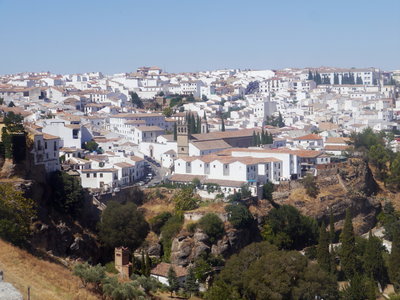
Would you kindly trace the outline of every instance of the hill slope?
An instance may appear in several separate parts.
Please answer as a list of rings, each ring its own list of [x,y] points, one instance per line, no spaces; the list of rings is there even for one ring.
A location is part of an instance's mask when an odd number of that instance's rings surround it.
[[[32,255],[1,240],[0,241],[0,269],[4,271],[4,280],[13,284],[24,296],[26,300],[28,286],[31,288],[31,300],[39,300],[90,299],[98,299],[97,297],[86,290],[79,288],[80,282],[78,278],[72,275],[71,271],[63,266],[40,259]]]

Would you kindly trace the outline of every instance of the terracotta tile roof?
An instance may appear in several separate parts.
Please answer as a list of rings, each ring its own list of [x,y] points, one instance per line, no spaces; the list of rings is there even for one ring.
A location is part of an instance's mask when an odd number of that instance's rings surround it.
[[[133,161],[137,162],[144,161],[144,159],[137,156],[132,156],[129,158]]]
[[[325,142],[325,143],[340,144],[348,144],[346,143],[350,141],[350,138],[342,137],[328,137]]]
[[[44,139],[48,140],[55,139],[60,139],[60,137],[45,133],[42,134]]]
[[[121,162],[119,163],[118,163],[113,164],[118,167],[125,168],[130,167],[134,167],[134,165],[126,162]]]
[[[151,270],[150,274],[166,277],[168,277],[168,272],[171,266],[174,269],[177,276],[178,277],[188,276],[187,275],[188,273],[186,268],[176,265],[162,262],[161,263],[157,265],[154,269]]]
[[[244,181],[239,181],[227,180],[211,179],[207,179],[202,183],[212,183],[217,184],[221,186],[230,187],[240,187],[244,184],[246,184],[246,182]]]
[[[142,127],[137,127],[137,130],[142,131],[143,133],[143,131],[147,132],[152,131],[163,131],[165,130],[157,126],[140,126]]]
[[[198,134],[193,134],[192,137],[196,140],[203,141],[210,140],[214,140],[228,138],[248,137],[253,135],[253,132],[257,133],[262,131],[261,130],[260,128],[254,128],[250,129],[243,129],[231,131],[227,131],[221,132],[223,131]]]
[[[231,148],[231,146],[224,141],[222,140],[215,140],[211,141],[201,141],[195,142],[197,141],[192,142],[192,145],[198,149],[200,150],[204,150],[221,149]]]
[[[345,151],[349,149],[350,147],[346,145],[347,146],[341,145],[326,145],[324,148],[324,150],[333,151]]]
[[[200,175],[182,174],[174,174],[170,177],[170,181],[183,182],[190,182],[194,179],[196,178],[200,180],[200,181],[204,180],[205,176],[204,175]]]
[[[102,172],[106,173],[104,172],[117,172],[118,170],[114,168],[106,168],[104,169],[84,169],[80,171],[83,173],[89,173]]]
[[[322,140],[322,137],[316,134],[309,134],[307,135],[295,138],[293,139],[296,140]]]

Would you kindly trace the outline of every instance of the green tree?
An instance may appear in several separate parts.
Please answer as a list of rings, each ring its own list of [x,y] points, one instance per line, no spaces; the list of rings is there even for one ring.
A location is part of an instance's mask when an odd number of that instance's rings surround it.
[[[10,101],[8,105],[8,107],[15,107],[15,105],[13,101]]]
[[[315,198],[317,197],[319,193],[319,189],[317,185],[316,180],[314,176],[310,174],[307,174],[301,181],[303,185],[306,190],[307,195],[308,195],[313,198]]]
[[[379,144],[375,145],[372,145],[369,150],[368,153],[368,157],[371,163],[377,168],[378,176],[381,180],[386,178],[387,170],[387,165],[390,159],[389,153],[388,152],[384,147],[383,145]]]
[[[178,124],[174,123],[173,133],[173,137],[174,141],[177,141],[177,125]]]
[[[171,265],[168,271],[167,278],[168,276],[168,288],[171,294],[171,298],[172,297],[172,293],[178,291],[179,287],[179,282],[175,271],[173,267]]]
[[[343,290],[341,293],[341,298],[345,300],[356,300],[365,299],[367,296],[366,282],[364,277],[358,274],[354,274],[354,275],[350,280],[348,284]]]
[[[124,246],[134,250],[143,242],[149,231],[149,226],[142,214],[137,209],[136,205],[132,203],[121,204],[115,201],[110,201],[107,206],[107,208],[103,211],[101,220],[99,224],[99,238],[106,246],[114,248],[117,247]]]
[[[222,121],[221,126],[221,131],[223,131],[224,133],[225,129],[225,125],[224,120],[225,119],[221,118],[221,123]]]
[[[0,96],[0,105],[3,105],[4,103],[4,98],[1,98]]]
[[[264,238],[282,249],[287,249],[289,250],[296,249],[300,250],[308,246],[316,244],[318,235],[318,225],[314,219],[301,215],[299,211],[295,207],[288,205],[283,205],[279,207],[271,209],[265,220],[265,224],[268,232],[268,234],[263,234]]]
[[[346,209],[346,215],[343,229],[340,236],[341,247],[339,255],[341,263],[341,267],[347,279],[351,279],[356,273],[357,260],[356,256],[355,245],[355,239],[352,221],[350,209]]]
[[[91,152],[97,151],[99,146],[94,140],[90,140],[92,141],[89,141],[83,144],[83,148]]]
[[[385,249],[382,244],[381,240],[377,237],[373,236],[370,231],[368,240],[362,258],[363,262],[363,266],[364,272],[368,278],[372,279],[372,280],[380,282],[381,285],[385,285],[387,281],[387,274],[383,257],[382,253]]]
[[[190,298],[192,294],[196,294],[199,290],[199,284],[198,284],[196,279],[194,270],[193,268],[189,268],[188,271],[188,275],[186,278],[186,279],[184,287],[185,292],[189,293]]]
[[[326,229],[324,221],[321,225],[320,229],[319,242],[317,246],[317,260],[321,268],[327,272],[330,272],[331,268],[330,263],[331,263],[331,259],[329,249],[329,235]]]
[[[116,300],[144,299],[145,295],[139,288],[140,288],[138,281],[123,282],[119,282],[117,275],[112,277],[107,277],[103,280],[102,289],[104,295],[111,299]]]
[[[389,261],[388,265],[389,269],[389,276],[390,280],[394,287],[396,292],[400,292],[400,230],[397,229],[393,234],[393,238],[391,252],[389,257]]]
[[[280,251],[275,247],[265,242],[263,243],[254,243],[242,249],[239,253],[232,256],[228,259],[224,268],[218,276],[209,290],[206,294],[206,299],[289,299],[337,299],[338,295],[336,279],[322,270],[316,265],[309,263],[306,257],[295,251]]]
[[[102,282],[105,278],[105,267],[101,266],[101,264],[96,265],[92,266],[85,262],[86,263],[75,265],[74,269],[73,270],[73,274],[81,279],[82,283],[85,287],[89,284],[93,285],[96,291],[100,291],[100,287]]]
[[[257,146],[257,137],[255,131],[253,131],[252,142],[251,141],[251,146]]]
[[[263,185],[263,199],[265,199],[269,201],[271,201],[273,200],[274,184],[271,182],[267,182],[267,183]]]
[[[335,228],[334,223],[334,218],[332,210],[332,208],[330,208],[330,221],[329,219],[330,223],[329,225],[330,229],[330,243],[332,243],[333,244],[336,240]]]
[[[309,70],[308,75],[308,80],[313,80],[314,78],[313,74],[312,74],[311,70]]]
[[[168,118],[169,118],[171,117],[173,112],[171,108],[169,107],[165,108],[163,111],[163,115]]]
[[[18,190],[10,183],[2,183],[0,186],[0,238],[1,238],[17,245],[25,245],[28,238],[31,232],[31,227],[32,219],[36,216],[36,212],[34,203],[30,198],[25,198],[22,191]]]
[[[150,276],[151,269],[152,267],[152,263],[150,258],[147,252],[146,251],[145,264],[145,276],[148,277]]]
[[[199,200],[193,193],[193,192],[192,188],[188,187],[187,187],[180,190],[173,196],[172,200],[175,204],[175,209],[177,212],[181,212],[195,209],[199,207]]]
[[[140,109],[144,108],[144,105],[142,101],[136,92],[131,92],[129,93],[132,105],[133,105]]]
[[[79,179],[64,172],[58,171],[52,173],[50,180],[51,187],[53,188],[53,194],[52,205],[61,212],[65,212],[75,216],[79,215],[83,206],[84,200],[84,192],[79,180]]]
[[[181,214],[177,214],[169,218],[167,222],[162,226],[161,231],[161,238],[160,240],[163,247],[163,257],[165,261],[169,261],[170,257],[171,250],[172,240],[175,236],[181,229],[183,224],[183,215]]]
[[[152,231],[159,235],[161,230],[161,229],[164,225],[172,216],[173,215],[169,212],[162,212],[149,220],[149,223]]]
[[[220,218],[215,214],[213,213],[208,213],[205,215],[199,220],[198,225],[204,232],[208,235],[210,243],[214,243],[223,236],[224,232],[224,225]]]
[[[228,219],[231,224],[236,228],[244,228],[251,225],[254,221],[252,214],[250,212],[247,207],[241,204],[231,204],[227,206],[226,205],[225,209],[228,214]]]

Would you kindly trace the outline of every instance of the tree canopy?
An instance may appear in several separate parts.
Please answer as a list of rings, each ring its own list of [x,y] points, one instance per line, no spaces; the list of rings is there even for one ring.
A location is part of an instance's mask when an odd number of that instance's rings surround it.
[[[206,294],[206,299],[214,300],[231,299],[331,299],[337,299],[338,295],[336,279],[321,269],[317,265],[309,263],[306,257],[295,251],[281,251],[266,242],[261,243],[255,243],[248,246],[241,250],[239,254],[235,254],[227,261],[225,266],[221,273],[217,277],[214,283]]]
[[[115,201],[110,201],[102,214],[102,218],[99,224],[99,236],[101,241],[107,246],[112,248],[121,246],[128,247],[133,250],[139,247],[149,232],[149,225],[145,220],[142,213],[138,212],[136,205],[132,203],[121,204]]]

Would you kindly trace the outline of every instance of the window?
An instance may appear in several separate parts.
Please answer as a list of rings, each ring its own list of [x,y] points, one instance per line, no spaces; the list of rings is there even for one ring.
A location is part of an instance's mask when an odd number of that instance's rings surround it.
[[[96,178],[97,177],[97,173],[93,173],[93,177]]]
[[[45,149],[47,149],[47,142],[45,142]]]
[[[103,173],[100,173],[100,178],[103,178]]]
[[[88,178],[90,178],[90,173],[87,173],[86,176]]]

